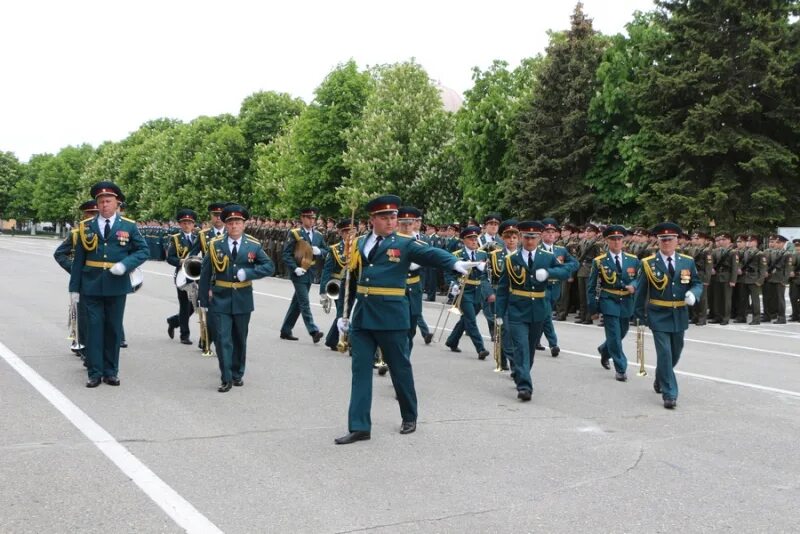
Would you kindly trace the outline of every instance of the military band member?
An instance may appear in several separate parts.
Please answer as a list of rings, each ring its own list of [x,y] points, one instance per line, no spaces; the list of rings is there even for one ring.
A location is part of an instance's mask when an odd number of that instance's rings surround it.
[[[117,212],[118,204],[125,199],[118,187],[110,181],[100,181],[92,187],[91,194],[97,202],[98,216],[83,220],[78,227],[78,241],[71,270],[69,289],[73,302],[85,301],[87,317],[87,333],[85,353],[88,366],[88,379],[86,386],[90,388],[97,387],[102,380],[109,385],[119,386],[119,351],[123,336],[122,326],[126,297],[133,289],[129,276],[125,275],[145,262],[150,257],[147,244],[139,231],[135,221],[120,216]]]
[[[309,293],[313,278],[312,268],[316,262],[324,258],[327,253],[324,237],[314,226],[316,217],[318,212],[317,208],[308,207],[301,209],[301,216],[302,226],[291,230],[284,246],[282,256],[284,263],[290,271],[290,278],[294,287],[294,294],[280,330],[280,339],[297,340],[292,331],[301,313],[307,330],[316,344],[323,336],[314,322],[309,300]],[[303,266],[298,265],[295,255],[297,243],[304,240],[311,247],[313,255],[310,265]]]
[[[169,247],[167,253],[167,263],[176,268],[172,278],[176,278],[183,265],[183,261],[188,257],[198,255],[201,249],[201,238],[195,227],[197,219],[197,213],[190,209],[179,209],[176,217],[181,231],[170,236]],[[175,328],[179,328],[180,342],[188,345],[192,343],[190,339],[189,319],[193,315],[195,303],[189,302],[188,292],[183,289],[176,288],[180,312],[167,318],[168,328],[167,332],[170,339],[174,339]]]
[[[412,262],[408,275],[407,288],[411,317],[411,326],[409,330],[409,358],[413,347],[413,339],[419,326],[425,344],[430,344],[433,336],[424,319],[422,311],[422,291],[421,266]],[[419,228],[422,217],[421,211],[412,206],[400,207],[397,215],[398,219],[398,235],[409,237],[429,246],[419,235]]]
[[[67,273],[71,272],[72,263],[79,237],[79,229],[77,226],[71,229],[62,243],[58,246],[54,252],[54,259]],[[72,351],[85,360],[84,350],[86,342],[87,319],[86,314],[86,306],[84,301],[77,302],[77,314],[78,328],[77,337],[74,341]],[[89,200],[82,203],[79,208],[82,214],[82,219],[87,219],[95,216],[98,212],[96,200]]]
[[[629,329],[630,319],[634,313],[634,297],[639,281],[640,261],[635,255],[623,252],[622,240],[627,232],[622,225],[609,225],[603,233],[609,250],[595,258],[587,289],[587,301],[591,314],[602,313],[604,318],[605,341],[598,348],[601,358],[601,365],[609,370],[609,359],[613,360],[616,381],[627,381],[627,359],[624,353],[622,343]]]
[[[678,396],[678,386],[674,372],[683,348],[685,331],[688,327],[688,306],[694,305],[699,299],[703,290],[703,285],[697,274],[693,258],[675,252],[680,228],[677,224],[666,222],[656,226],[652,231],[659,238],[659,252],[642,260],[642,267],[635,295],[635,317],[641,321],[646,321],[653,334],[657,356],[657,363],[654,390],[662,395],[664,408],[675,409]]]
[[[226,226],[226,234],[209,241],[209,251],[203,260],[199,288],[200,307],[207,309],[208,323],[213,324],[214,340],[221,376],[221,384],[217,390],[223,393],[229,391],[232,386],[243,386],[243,376],[245,372],[248,330],[251,314],[254,309],[252,281],[273,274],[274,267],[257,240],[244,234],[245,221],[250,217],[248,211],[240,205],[232,204],[224,208],[220,215]]]
[[[739,265],[738,255],[732,245],[732,237],[730,233],[722,232],[717,235],[717,246],[711,256],[714,262],[712,273],[713,277],[711,282],[713,299],[711,307],[713,317],[709,322],[728,325],[730,320],[732,304],[732,294],[738,277]]]
[[[515,219],[509,219],[501,223],[499,227],[499,232],[502,237],[503,246],[492,251],[489,254],[487,277],[490,283],[493,292],[496,296],[498,285],[505,268],[505,258],[518,250],[519,238],[518,221]],[[501,370],[509,370],[509,364],[513,365],[514,351],[513,339],[507,327],[501,330]],[[507,316],[500,318],[508,325]]]
[[[444,344],[454,352],[462,352],[458,345],[465,331],[472,341],[480,360],[484,360],[489,354],[485,347],[483,339],[477,324],[477,314],[480,310],[484,298],[494,303],[496,297],[491,290],[487,277],[486,264],[488,257],[486,253],[478,249],[478,237],[481,229],[476,226],[469,226],[460,232],[460,237],[463,243],[463,248],[453,253],[457,260],[476,262],[480,262],[479,266],[464,277],[457,278],[450,273],[445,275],[451,287],[450,294],[454,297],[461,293],[460,309],[462,314]]]
[[[502,216],[498,213],[488,213],[483,220],[483,231],[478,239],[478,247],[487,253],[487,254],[496,248],[502,247],[502,240],[498,234],[499,226],[502,221]],[[484,301],[482,304],[482,311],[489,327],[490,337],[494,342],[494,319],[495,315],[494,302]]]
[[[594,258],[598,256],[602,251],[601,245],[598,241],[599,229],[596,225],[590,223],[585,226],[584,231],[584,237],[579,246],[577,259],[579,263],[579,268],[576,275],[578,283],[579,311],[577,319],[573,322],[581,324],[593,324],[592,316],[588,312],[588,304],[586,300],[588,279],[591,273],[592,265]]]
[[[438,270],[431,267],[423,267],[423,277],[424,291],[426,294],[426,301],[431,302],[435,302],[438,289]],[[441,238],[437,235],[438,231],[437,225],[428,223],[426,227],[426,235],[424,240],[430,245],[437,248],[443,248]]]
[[[355,235],[355,229],[350,219],[341,219],[337,225],[340,235],[340,241],[329,248],[320,282],[320,297],[322,302],[330,298],[326,292],[327,284],[333,280],[339,281],[339,296],[334,300],[336,315],[325,339],[325,345],[332,350],[337,350],[339,340],[338,319],[342,317],[345,291],[344,282],[344,276],[346,271],[347,253],[346,244],[351,235]],[[355,293],[349,293],[350,307],[355,297]]]
[[[533,390],[531,373],[537,342],[542,332],[545,318],[553,313],[546,295],[547,282],[548,278],[566,279],[569,275],[569,269],[558,262],[553,254],[538,248],[543,225],[538,221],[523,221],[518,226],[522,240],[522,247],[505,258],[505,267],[498,285],[496,307],[498,318],[498,325],[504,325],[503,330],[509,329],[514,344],[513,373],[519,400],[530,402]],[[506,325],[503,317],[509,318]]]
[[[790,293],[791,314],[790,321],[796,322],[800,321],[800,239],[793,239],[794,250],[793,261],[793,269],[789,275],[790,282],[789,295]]]
[[[552,218],[546,218],[541,221],[544,227],[539,247],[554,255],[559,263],[568,267],[570,277],[578,270],[579,266],[577,261],[564,246],[557,245],[556,241],[559,236],[560,228],[556,220]],[[545,319],[543,327],[543,334],[548,342],[552,357],[557,357],[560,353],[557,336],[553,322],[552,314]],[[547,294],[551,309],[555,310],[560,300],[563,281],[555,278],[547,280]],[[537,350],[544,350],[539,338],[537,342]]]
[[[761,299],[763,285],[767,277],[767,258],[759,249],[759,237],[755,235],[746,235],[746,247],[742,255],[740,266],[743,274],[736,279],[743,284],[743,290],[740,295],[737,307],[737,316],[735,323],[746,323],[748,311],[752,313],[751,325],[759,325],[761,318]]]
[[[336,439],[335,444],[347,444],[370,439],[371,426],[372,374],[374,355],[379,347],[389,368],[400,408],[402,422],[400,433],[407,434],[416,431],[417,401],[411,363],[408,357],[408,331],[410,327],[410,316],[406,285],[409,270],[412,262],[422,265],[432,265],[446,270],[455,269],[464,274],[472,264],[457,261],[454,255],[396,234],[397,214],[401,201],[396,195],[386,195],[374,199],[366,205],[373,231],[357,240],[357,252],[350,267],[359,272],[356,285],[357,299],[350,319],[340,319],[340,330],[349,330],[352,349],[352,380],[350,404],[348,414],[348,434]]]
[[[199,232],[200,236],[200,249],[204,255],[207,254],[208,248],[208,244],[211,240],[224,234],[225,230],[225,225],[220,216],[222,211],[227,203],[225,202],[216,202],[208,205],[208,210],[210,221],[210,227]]]

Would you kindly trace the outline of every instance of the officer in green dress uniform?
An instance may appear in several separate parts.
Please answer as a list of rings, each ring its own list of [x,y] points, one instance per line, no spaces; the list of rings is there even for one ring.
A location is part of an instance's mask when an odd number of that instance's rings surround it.
[[[519,399],[528,402],[532,397],[533,386],[531,374],[536,344],[541,334],[546,317],[552,314],[550,303],[546,295],[547,281],[551,278],[563,280],[569,277],[569,269],[558,262],[553,254],[538,248],[540,237],[544,227],[540,221],[525,221],[518,224],[523,243],[522,248],[506,256],[504,269],[498,285],[496,305],[498,326],[505,324],[504,317],[508,318],[508,324],[502,330],[509,329],[514,345],[513,372]]]
[[[487,277],[491,286],[496,300],[496,294],[499,282],[505,268],[505,258],[518,250],[519,238],[518,221],[515,219],[509,219],[499,224],[499,233],[502,238],[503,246],[492,251],[489,254]],[[513,362],[514,354],[514,347],[512,338],[508,328],[501,329],[501,370],[508,370],[510,362]],[[500,317],[508,324],[507,317]]]
[[[572,277],[579,267],[578,261],[569,253],[566,247],[555,244],[560,232],[560,228],[556,220],[552,218],[546,218],[541,221],[544,227],[539,247],[554,255],[559,263],[565,265],[569,270]],[[543,333],[548,342],[552,357],[557,357],[560,352],[552,314],[544,320]],[[562,280],[553,278],[548,280],[547,287],[547,292],[551,307],[554,311],[561,298]],[[540,338],[537,342],[537,350],[545,349],[541,344]]]
[[[424,319],[422,311],[422,293],[421,266],[412,262],[407,280],[407,289],[410,307],[411,319],[411,326],[409,330],[409,358],[413,347],[413,341],[418,327],[426,345],[431,343],[433,335]],[[419,233],[419,228],[422,217],[422,212],[413,206],[402,206],[398,212],[398,235],[414,239],[429,246]]]
[[[348,219],[341,219],[337,225],[340,236],[340,241],[329,248],[320,282],[320,297],[322,302],[330,298],[326,292],[327,284],[333,280],[339,281],[338,296],[334,301],[336,312],[334,320],[326,336],[325,345],[335,352],[338,348],[339,337],[338,324],[338,319],[342,317],[343,311],[345,291],[344,282],[345,269],[347,262],[347,242],[355,232],[354,224]],[[349,292],[348,297],[351,307],[356,294]]]
[[[248,331],[251,314],[254,309],[252,281],[270,275],[274,272],[274,266],[263,251],[260,242],[244,233],[244,223],[249,217],[248,211],[240,205],[232,204],[225,207],[220,215],[226,226],[226,234],[210,241],[208,254],[204,257],[198,289],[200,306],[206,310],[209,324],[213,324],[214,340],[221,376],[221,384],[217,390],[223,393],[229,391],[232,386],[242,386],[245,369]]]
[[[117,212],[118,204],[125,199],[118,187],[110,181],[100,181],[91,188],[91,194],[97,202],[98,217],[83,220],[78,226],[78,238],[71,270],[69,289],[73,301],[86,303],[87,333],[85,353],[88,365],[88,379],[86,386],[92,388],[97,387],[102,380],[109,385],[119,386],[119,351],[123,336],[122,327],[126,297],[133,289],[129,276],[123,276],[144,263],[150,257],[147,244],[139,231],[135,221],[120,216]]]
[[[220,217],[223,209],[229,203],[225,202],[216,202],[208,205],[208,210],[210,221],[210,227],[200,231],[200,249],[203,255],[208,254],[208,244],[211,240],[224,234],[225,230],[225,224]]]
[[[68,273],[70,273],[76,246],[77,246],[79,237],[79,227],[74,227],[54,252],[54,258],[59,265]],[[84,301],[77,302],[78,337],[72,343],[71,350],[78,356],[85,360],[84,350],[86,342],[87,326],[86,306]],[[87,219],[95,216],[98,212],[96,200],[89,200],[82,203],[79,208],[83,215],[82,219]]]
[[[646,321],[653,334],[657,356],[657,363],[654,390],[662,395],[664,407],[672,410],[676,405],[678,394],[678,385],[674,372],[683,348],[685,331],[688,327],[688,306],[694,305],[699,299],[704,286],[697,274],[693,258],[676,253],[677,237],[680,233],[680,228],[676,223],[665,222],[654,227],[653,232],[659,239],[659,251],[655,254],[644,258],[635,295],[635,317],[641,321]]]
[[[423,277],[424,291],[426,294],[426,301],[435,303],[438,283],[438,272],[435,268],[429,267],[423,267]],[[438,229],[437,225],[428,223],[426,229],[428,234],[424,240],[430,245],[437,248],[442,248],[441,238],[437,234]],[[430,233],[432,229],[433,233]]]
[[[737,283],[742,283],[743,287],[737,307],[737,317],[734,322],[741,323],[747,322],[747,312],[752,312],[751,325],[761,325],[761,304],[762,288],[767,276],[767,259],[763,252],[758,248],[760,241],[759,236],[751,234],[746,236],[746,246],[740,264],[742,275],[738,277]]]
[[[291,230],[284,246],[282,256],[284,263],[290,272],[290,276],[294,289],[294,294],[280,330],[280,338],[293,341],[299,339],[291,333],[301,313],[306,327],[314,342],[317,343],[323,336],[314,322],[309,300],[309,293],[313,278],[312,268],[317,260],[323,259],[327,253],[327,248],[324,241],[324,236],[314,227],[318,210],[312,207],[301,208],[301,216],[302,226]],[[298,265],[295,255],[297,243],[304,240],[312,248],[313,258],[310,264],[305,267]]]
[[[348,423],[349,433],[335,440],[335,444],[347,444],[369,439],[371,430],[372,373],[374,356],[378,347],[381,351],[389,369],[399,404],[402,418],[401,433],[406,434],[416,431],[417,403],[411,363],[408,357],[408,331],[410,327],[410,314],[406,286],[411,263],[434,266],[447,270],[454,269],[465,274],[472,264],[457,261],[453,255],[413,239],[396,235],[397,213],[402,200],[394,195],[385,195],[370,201],[367,206],[373,231],[358,238],[350,267],[359,274],[353,277],[357,298],[351,314],[352,319],[340,318],[340,331],[349,330],[352,350],[352,379]]]
[[[484,360],[489,354],[485,347],[483,339],[477,324],[477,315],[485,298],[494,303],[495,297],[488,282],[486,270],[488,255],[484,252],[478,249],[478,237],[480,233],[480,228],[476,226],[467,226],[459,233],[464,247],[453,254],[458,260],[465,261],[479,262],[479,266],[471,271],[466,279],[454,277],[449,271],[446,278],[451,287],[450,293],[454,298],[462,291],[460,306],[461,316],[444,344],[454,352],[462,352],[458,345],[462,335],[466,332],[472,341],[480,360]]]
[[[622,342],[629,329],[630,319],[634,313],[634,297],[639,281],[640,261],[635,255],[623,252],[622,241],[627,232],[622,225],[609,225],[603,232],[609,250],[595,258],[587,289],[587,301],[591,314],[602,313],[604,318],[605,342],[597,349],[601,356],[601,365],[608,370],[609,358],[613,360],[616,380],[623,382],[627,380],[627,359],[623,350]]]
[[[176,279],[185,258],[198,255],[201,249],[201,238],[195,227],[197,220],[197,213],[189,208],[178,210],[176,217],[181,231],[170,236],[166,262],[176,268],[172,277]],[[190,337],[189,319],[194,313],[195,303],[189,301],[188,292],[184,289],[176,288],[180,312],[167,318],[168,328],[167,332],[170,339],[174,339],[174,331],[178,327],[180,336],[180,343],[188,345],[192,344]]]
[[[488,213],[483,220],[483,232],[478,239],[478,247],[488,254],[492,251],[503,246],[501,237],[498,232],[502,221],[502,217],[500,213]],[[495,307],[493,301],[484,300],[482,304],[482,311],[489,327],[490,337],[494,342],[494,327]]]

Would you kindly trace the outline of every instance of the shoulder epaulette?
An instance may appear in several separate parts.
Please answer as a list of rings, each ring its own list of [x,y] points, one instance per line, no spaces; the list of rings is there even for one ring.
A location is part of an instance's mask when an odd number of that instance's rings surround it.
[[[122,216],[120,218],[128,222],[136,224],[136,221]]]
[[[451,253],[455,257],[459,257],[461,251],[460,249]]]
[[[603,253],[595,257],[594,260],[600,260],[605,258],[607,253]]]
[[[405,234],[400,232],[396,232],[396,235],[399,236],[410,238],[414,238],[413,237],[412,235]]]
[[[94,217],[90,217],[88,218],[87,218],[81,221],[81,224],[88,222],[94,219]]]
[[[225,237],[224,235],[220,235],[211,239],[211,241],[209,241],[210,244],[215,243],[221,240]]]
[[[297,241],[301,240],[302,238],[300,235],[300,229],[299,229],[296,228],[291,230],[291,233]]]
[[[694,258],[693,257],[682,253],[678,253],[678,255],[682,257],[687,259],[694,260]]]
[[[657,256],[654,254],[651,255],[643,258],[642,261],[648,261],[653,259]]]
[[[431,245],[427,242],[419,239],[415,239],[414,242],[417,244],[426,246],[430,246]]]
[[[511,252],[506,256],[509,257],[510,257],[518,253],[519,251],[519,249],[516,250]]]
[[[628,257],[636,259],[638,259],[638,257],[634,254],[632,254],[625,252],[623,254]]]
[[[177,233],[172,233],[168,235],[171,237],[176,237],[180,236],[181,232],[175,232]]]
[[[553,255],[553,253],[547,250],[542,248],[543,249],[539,249],[539,251]]]
[[[79,231],[79,229],[77,227],[72,229],[69,231],[73,234],[77,234]]]
[[[261,244],[260,240],[256,239],[256,238],[249,234],[245,234],[246,237],[257,244]]]

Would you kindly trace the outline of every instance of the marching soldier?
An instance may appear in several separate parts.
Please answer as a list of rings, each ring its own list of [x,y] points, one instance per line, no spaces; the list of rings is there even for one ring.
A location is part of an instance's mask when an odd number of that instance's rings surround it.
[[[492,290],[496,297],[498,285],[505,268],[505,258],[518,250],[519,238],[519,230],[517,226],[518,222],[514,219],[510,219],[500,223],[499,230],[504,245],[490,252],[488,265],[489,269],[487,273]],[[501,329],[501,344],[502,348],[501,361],[501,370],[509,370],[509,362],[513,362],[514,354],[514,347],[512,338],[508,328]],[[508,324],[507,317],[499,317]]]
[[[320,298],[323,303],[329,298],[326,292],[327,285],[332,280],[339,280],[339,293],[334,302],[336,310],[336,315],[325,339],[325,345],[334,351],[338,349],[339,336],[338,325],[338,319],[342,317],[345,291],[344,282],[345,269],[348,251],[346,245],[350,236],[354,234],[355,230],[354,226],[349,219],[341,219],[337,225],[341,240],[330,248],[326,258],[320,283]],[[355,298],[355,294],[351,292],[349,296],[350,306]]]
[[[225,225],[220,216],[222,211],[227,203],[221,202],[216,202],[208,205],[208,211],[210,219],[210,227],[199,232],[200,244],[200,249],[205,256],[208,252],[208,245],[211,240],[224,234],[225,230]]]
[[[597,348],[601,358],[601,364],[605,369],[609,369],[609,359],[613,360],[616,380],[623,382],[627,380],[627,359],[623,351],[622,342],[628,332],[630,320],[634,313],[634,296],[639,282],[640,260],[633,254],[623,252],[622,240],[627,232],[622,225],[609,225],[603,233],[609,250],[595,258],[587,289],[587,301],[591,314],[602,313],[604,318],[605,342]]]
[[[555,244],[560,232],[560,228],[556,220],[552,218],[546,218],[541,221],[544,228],[541,239],[540,248],[554,255],[558,263],[566,266],[571,277],[578,270],[579,265],[576,259],[570,255],[567,249],[563,246]],[[545,319],[543,327],[543,333],[548,342],[552,357],[557,357],[560,353],[557,335],[554,327],[552,314]],[[547,281],[547,295],[551,309],[555,309],[561,298],[562,280],[552,278]],[[538,338],[536,350],[545,350]]]
[[[645,303],[647,323],[653,334],[657,355],[657,363],[654,390],[662,395],[664,408],[675,409],[678,396],[678,386],[673,369],[679,361],[684,342],[684,333],[688,326],[688,306],[693,306],[699,299],[703,286],[697,274],[693,258],[676,253],[677,237],[681,230],[677,224],[666,222],[656,226],[652,231],[659,238],[659,252],[642,260],[642,267],[635,295],[635,317],[641,321],[645,321]]]
[[[411,325],[406,285],[411,262],[467,273],[471,263],[460,262],[451,254],[395,233],[400,198],[392,194],[376,198],[367,204],[373,231],[357,239],[357,251],[349,268],[359,272],[356,285],[357,300],[352,312],[352,320],[340,319],[340,331],[349,330],[352,349],[352,379],[350,404],[348,414],[348,434],[336,439],[335,444],[347,444],[370,439],[371,426],[372,374],[374,355],[379,347],[389,368],[399,404],[402,420],[400,434],[409,434],[416,430],[417,402],[411,363],[408,357],[408,331]]]
[[[759,249],[759,237],[755,235],[747,235],[746,248],[743,253],[740,267],[743,275],[737,279],[737,283],[742,282],[743,288],[737,306],[737,316],[735,323],[746,323],[748,311],[752,311],[751,325],[759,325],[761,317],[761,304],[762,288],[767,276],[767,258]]]
[[[314,228],[315,221],[318,209],[311,207],[301,209],[301,215],[302,227],[291,230],[283,249],[282,259],[291,273],[290,277],[294,288],[294,294],[280,330],[280,338],[293,341],[299,339],[291,333],[301,313],[306,327],[314,342],[317,343],[323,336],[314,322],[309,300],[309,293],[312,282],[313,274],[310,270],[315,263],[315,258],[324,257],[327,253],[323,235]],[[301,241],[312,251],[312,259],[304,265],[299,265],[296,256]]]
[[[97,202],[98,216],[83,220],[78,226],[78,241],[71,270],[69,289],[73,302],[85,301],[87,317],[87,333],[85,353],[88,365],[88,379],[86,386],[90,388],[98,387],[102,379],[106,384],[118,386],[119,351],[123,336],[122,326],[126,297],[133,289],[129,276],[123,276],[144,263],[150,257],[147,244],[139,231],[135,221],[120,216],[117,212],[118,204],[124,200],[124,195],[113,182],[101,181],[92,186],[91,194]]]
[[[453,253],[457,260],[481,263],[468,274],[459,279],[448,273],[447,277],[451,287],[450,294],[454,297],[461,293],[460,309],[462,314],[444,344],[453,352],[462,352],[458,345],[464,331],[470,337],[478,354],[478,359],[484,360],[489,354],[484,345],[483,339],[478,327],[476,317],[480,310],[482,301],[486,298],[491,302],[495,301],[495,295],[491,292],[486,273],[486,264],[488,257],[485,252],[478,250],[478,237],[481,230],[476,226],[469,226],[462,230],[460,236],[465,248]]]
[[[770,248],[767,252],[768,276],[765,285],[765,310],[768,321],[772,321],[776,324],[786,324],[785,293],[786,286],[789,282],[789,276],[793,269],[793,255],[785,251],[785,245],[788,239],[780,235],[775,235],[770,237]]]
[[[173,278],[175,281],[184,261],[188,257],[198,255],[201,249],[201,239],[195,228],[197,213],[190,209],[182,209],[177,211],[177,220],[181,231],[171,236],[167,256],[167,263],[175,267]],[[180,312],[167,318],[168,328],[167,332],[170,339],[174,339],[175,328],[179,328],[180,342],[187,345],[193,344],[190,339],[189,319],[193,314],[196,303],[190,302],[187,291],[183,288],[176,288]]]
[[[547,279],[554,278],[565,280],[569,275],[568,268],[558,263],[554,255],[538,248],[540,236],[543,229],[542,223],[538,221],[525,221],[518,224],[523,243],[522,248],[506,257],[505,266],[498,285],[496,308],[498,316],[497,325],[503,325],[505,316],[509,321],[507,328],[510,332],[514,344],[513,375],[518,393],[517,398],[523,401],[530,401],[533,389],[531,373],[537,341],[541,335],[545,318],[553,313],[546,297]]]
[[[245,371],[248,330],[251,314],[254,309],[252,281],[273,274],[274,267],[257,240],[244,234],[245,221],[250,217],[248,211],[240,205],[230,204],[221,211],[221,218],[225,223],[227,233],[210,241],[208,254],[204,257],[199,284],[200,307],[207,309],[208,323],[213,324],[214,340],[221,376],[221,384],[217,391],[222,393],[229,391],[232,386],[243,386],[243,376]]]
[[[793,239],[794,250],[793,263],[793,271],[789,274],[790,282],[790,293],[791,315],[790,320],[794,322],[800,321],[800,239]]]
[[[598,240],[599,228],[595,225],[590,223],[585,226],[584,232],[585,236],[579,245],[578,256],[579,268],[577,272],[579,305],[578,318],[573,322],[581,324],[593,324],[593,320],[588,312],[588,304],[586,300],[588,279],[591,273],[593,260],[602,252],[601,246]]]
[[[712,311],[713,318],[710,322],[728,326],[730,320],[732,301],[732,293],[738,277],[739,264],[738,255],[731,245],[732,237],[729,233],[723,232],[717,235],[717,242],[719,246],[714,251],[712,258],[714,262],[712,273],[716,278],[712,278],[713,294]]]
[[[431,343],[433,336],[423,316],[422,309],[422,289],[421,266],[412,262],[407,281],[407,287],[411,317],[411,327],[409,331],[409,357],[413,346],[413,340],[418,327],[426,345]],[[398,209],[398,234],[415,239],[421,243],[428,244],[419,233],[422,217],[421,211],[411,206],[405,206]]]

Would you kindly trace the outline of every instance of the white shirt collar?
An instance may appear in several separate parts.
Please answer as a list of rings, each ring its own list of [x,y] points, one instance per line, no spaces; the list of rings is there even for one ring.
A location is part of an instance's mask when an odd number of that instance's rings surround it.
[[[227,240],[228,242],[228,247],[231,252],[232,250],[234,241],[236,241],[237,245],[237,253],[240,248],[244,236],[243,235],[238,238],[234,240],[233,238],[229,236]]]
[[[672,262],[674,266],[675,262],[675,254],[674,254],[670,256],[665,255],[659,251],[659,255],[666,266],[668,263],[667,258],[672,258]]]
[[[100,215],[98,215],[98,222],[100,227],[101,233],[104,229],[105,225],[105,220],[108,219],[109,221],[110,227],[114,226],[117,215],[115,212],[112,216],[107,218]]]

